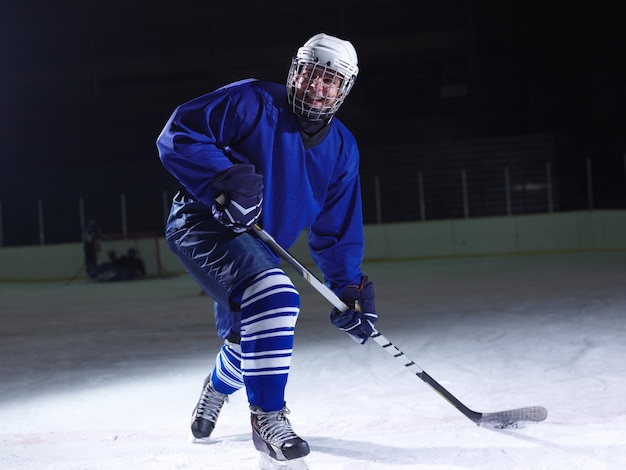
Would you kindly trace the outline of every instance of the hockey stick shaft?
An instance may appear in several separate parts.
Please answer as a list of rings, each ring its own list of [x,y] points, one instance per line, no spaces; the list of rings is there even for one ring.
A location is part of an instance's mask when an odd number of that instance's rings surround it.
[[[374,330],[371,338],[393,357],[409,370],[430,386],[445,399],[462,413],[476,424],[480,424],[483,414],[479,412],[473,411],[466,406],[409,358],[378,331]],[[296,270],[311,285],[327,300],[335,307],[341,311],[344,311],[348,309],[347,305],[330,289],[285,249],[270,235],[257,224],[254,228],[259,238],[269,246],[275,254],[284,260]]]

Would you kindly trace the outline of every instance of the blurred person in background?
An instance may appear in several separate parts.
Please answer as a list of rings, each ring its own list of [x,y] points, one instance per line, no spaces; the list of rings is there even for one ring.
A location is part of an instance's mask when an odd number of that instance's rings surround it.
[[[97,279],[98,263],[98,254],[100,250],[100,246],[102,234],[101,230],[94,217],[90,217],[87,221],[86,225],[84,228],[82,237],[83,241],[84,261],[85,271],[88,278],[93,280]]]

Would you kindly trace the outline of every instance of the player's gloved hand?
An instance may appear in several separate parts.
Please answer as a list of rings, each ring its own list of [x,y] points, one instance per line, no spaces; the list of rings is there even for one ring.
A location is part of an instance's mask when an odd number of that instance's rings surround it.
[[[330,320],[336,327],[345,332],[358,343],[363,344],[367,341],[374,331],[374,324],[378,318],[374,304],[375,295],[373,283],[368,280],[367,276],[363,276],[359,285],[348,285],[344,290],[339,297],[350,308],[342,312],[335,307],[330,314]]]
[[[250,229],[259,220],[262,210],[264,184],[262,175],[256,173],[254,165],[248,164],[235,164],[217,175],[211,182],[212,186],[220,195],[217,203],[213,204],[212,211],[214,218],[222,224],[237,233],[241,233]]]

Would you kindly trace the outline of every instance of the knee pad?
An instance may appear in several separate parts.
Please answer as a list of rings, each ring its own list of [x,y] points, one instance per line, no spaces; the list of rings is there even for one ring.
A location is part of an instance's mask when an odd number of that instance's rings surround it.
[[[300,308],[300,296],[290,278],[279,267],[262,272],[254,278],[243,292],[241,300],[241,333],[243,342],[245,337],[266,329],[284,329],[293,331]]]

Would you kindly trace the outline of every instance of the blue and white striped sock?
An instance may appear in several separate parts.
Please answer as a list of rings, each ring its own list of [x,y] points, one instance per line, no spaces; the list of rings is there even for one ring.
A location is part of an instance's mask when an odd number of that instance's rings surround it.
[[[212,375],[212,382],[215,389],[220,393],[231,394],[240,389],[244,386],[242,370],[241,369],[241,350],[240,345],[229,341],[225,341],[216,357],[215,366]]]
[[[284,393],[291,362],[295,327],[300,307],[300,296],[289,277],[280,269],[276,268],[260,273],[243,292],[241,306],[241,342],[243,379],[246,386],[249,404],[260,407],[265,411],[279,411],[284,405]]]

